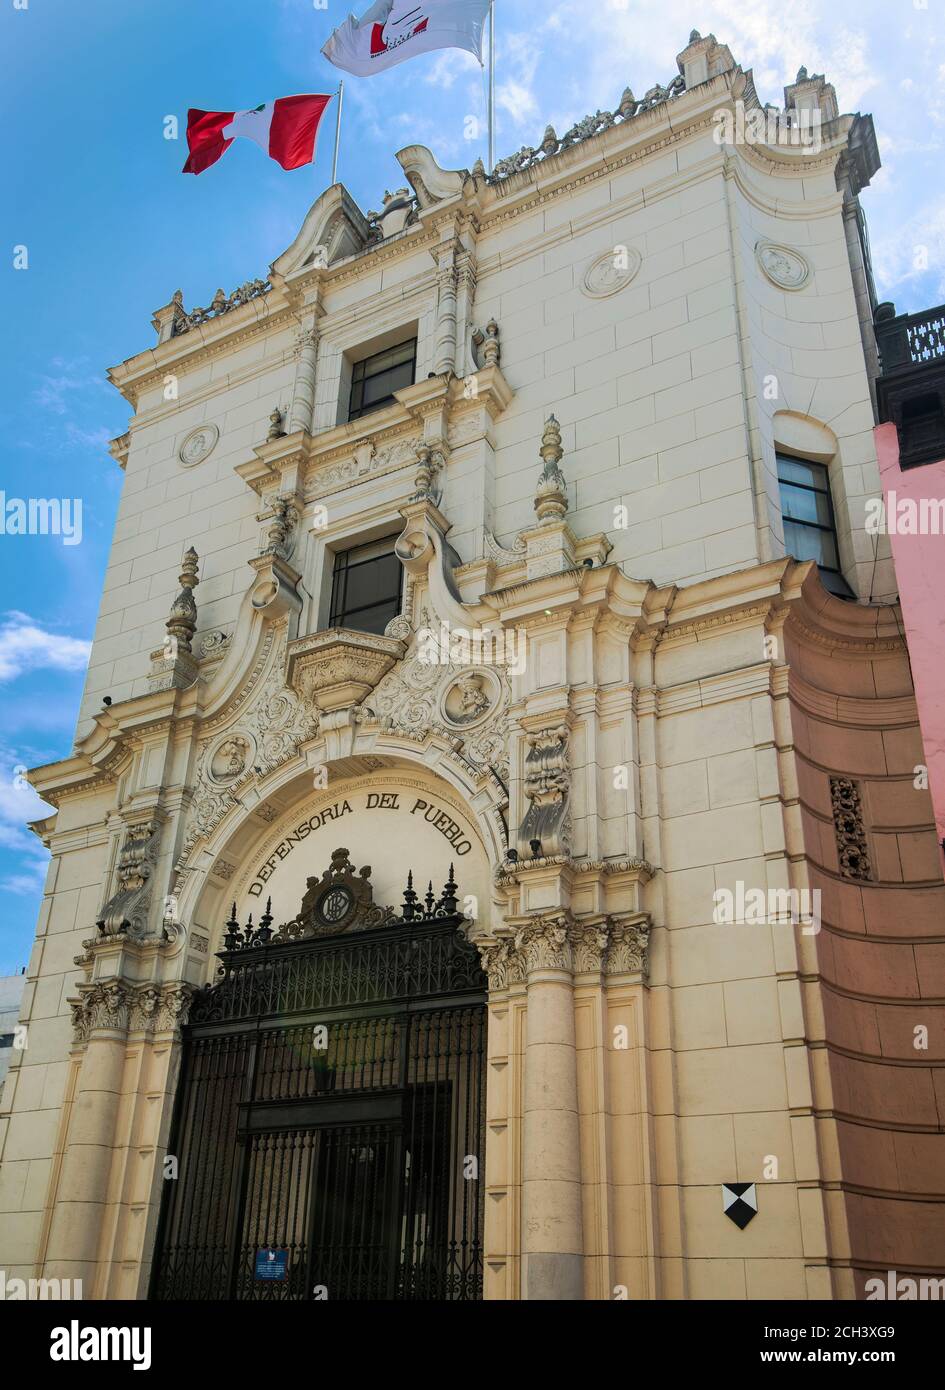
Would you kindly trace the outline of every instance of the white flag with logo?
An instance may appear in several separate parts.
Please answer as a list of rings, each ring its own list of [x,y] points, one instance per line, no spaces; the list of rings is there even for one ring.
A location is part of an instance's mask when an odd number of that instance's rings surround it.
[[[402,0],[379,0],[358,20],[352,15],[332,33],[322,50],[326,58],[339,68],[358,76],[366,76],[389,68],[420,53],[447,48],[460,48],[472,52],[481,63],[483,31],[490,0]]]

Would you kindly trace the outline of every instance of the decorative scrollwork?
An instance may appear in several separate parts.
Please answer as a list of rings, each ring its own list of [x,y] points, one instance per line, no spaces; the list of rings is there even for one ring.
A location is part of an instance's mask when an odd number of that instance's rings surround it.
[[[863,819],[862,805],[858,785],[853,779],[831,776],[830,783],[832,808],[840,870],[842,877],[862,881],[869,881],[872,877],[869,853]]]

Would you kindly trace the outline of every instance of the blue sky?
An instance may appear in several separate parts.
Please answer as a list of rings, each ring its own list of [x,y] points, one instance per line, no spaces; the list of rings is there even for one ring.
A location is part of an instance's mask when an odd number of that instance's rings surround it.
[[[218,164],[198,178],[184,176],[186,108],[242,109],[284,94],[335,90],[340,74],[319,54],[324,39],[349,11],[339,0],[228,0],[73,0],[6,0],[0,19],[6,105],[2,256],[5,315],[0,486],[8,497],[82,497],[83,540],[73,547],[52,536],[0,536],[0,890],[3,894],[0,975],[27,963],[44,876],[46,852],[23,824],[45,812],[16,770],[68,755],[122,480],[105,446],[126,428],[129,408],[105,380],[105,369],[155,342],[149,317],[180,286],[188,308],[257,275],[292,241],[308,207],[329,182],[333,107],[329,109],[315,166],[285,174],[248,141],[237,141]],[[693,25],[729,45],[737,62],[753,69],[760,100],[780,104],[801,63],[835,83],[841,110],[873,113],[885,166],[864,195],[880,295],[904,313],[945,301],[945,189],[941,173],[945,123],[945,0],[795,0],[779,7],[764,0],[601,0],[584,4],[497,0],[497,156],[537,142],[550,121],[560,134],[585,113],[614,107],[627,83],[639,97],[656,82],[668,82]],[[346,78],[340,176],[365,211],[404,180],[393,153],[408,143],[427,143],[446,167],[470,167],[486,142],[464,138],[469,116],[484,117],[484,78],[472,56],[453,51],[424,56],[370,79]],[[27,246],[29,269],[13,270],[13,247]],[[167,115],[180,118],[181,139],[163,138]]]

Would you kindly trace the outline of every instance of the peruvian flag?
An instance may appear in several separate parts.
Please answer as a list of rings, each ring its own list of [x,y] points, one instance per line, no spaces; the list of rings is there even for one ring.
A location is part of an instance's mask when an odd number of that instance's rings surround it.
[[[339,68],[358,76],[367,76],[387,69],[420,53],[445,48],[461,48],[473,53],[481,64],[483,31],[490,0],[413,0],[379,0],[358,20],[352,15],[332,33],[322,50],[325,57]]]
[[[223,112],[192,109],[188,111],[187,138],[190,153],[182,172],[199,174],[216,162],[236,137],[245,137],[254,141],[287,171],[313,162],[319,122],[331,96],[306,94],[276,99],[252,110]]]

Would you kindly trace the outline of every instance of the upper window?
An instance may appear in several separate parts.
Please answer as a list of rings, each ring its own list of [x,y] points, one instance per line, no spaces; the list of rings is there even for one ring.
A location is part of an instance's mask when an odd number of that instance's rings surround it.
[[[361,631],[382,634],[388,622],[400,612],[403,566],[394,551],[394,535],[381,540],[336,553],[333,571],[329,626],[352,628]]]
[[[414,382],[417,340],[413,338],[403,343],[383,350],[353,364],[348,419],[355,420],[369,412],[390,404],[394,399],[394,392]]]
[[[799,561],[812,560],[817,561],[824,587],[836,595],[846,598],[855,596],[840,571],[835,519],[830,491],[828,470],[825,465],[779,454],[777,460],[786,551]]]

